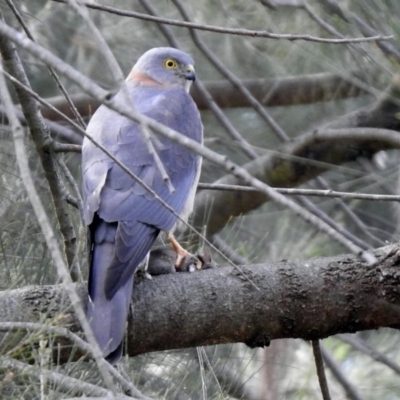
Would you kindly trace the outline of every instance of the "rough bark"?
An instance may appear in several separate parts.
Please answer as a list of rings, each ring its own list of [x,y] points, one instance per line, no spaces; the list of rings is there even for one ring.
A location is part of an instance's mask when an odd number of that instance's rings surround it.
[[[273,339],[286,338],[318,339],[339,333],[349,333],[382,327],[400,328],[400,271],[400,246],[392,245],[375,251],[379,264],[369,267],[353,256],[346,255],[302,261],[284,261],[268,264],[241,266],[244,275],[233,267],[220,267],[193,273],[178,273],[161,276],[135,284],[133,299],[133,314],[129,319],[127,341],[128,355],[133,356],[147,352],[235,342],[244,342],[251,346],[265,346]],[[68,302],[61,285],[23,288],[0,293],[0,321],[42,321],[51,319],[78,332],[77,323],[68,306]],[[71,356],[71,349],[66,345],[57,356],[64,362]],[[86,299],[85,285],[77,285],[81,298]],[[3,351],[7,342],[2,340]],[[14,334],[9,337],[16,339]]]

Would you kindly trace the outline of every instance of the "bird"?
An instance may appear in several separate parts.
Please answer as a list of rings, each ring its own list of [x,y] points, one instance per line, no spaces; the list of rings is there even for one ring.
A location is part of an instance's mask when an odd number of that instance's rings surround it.
[[[117,363],[122,355],[124,334],[130,306],[135,271],[147,256],[160,232],[166,232],[177,254],[176,269],[185,256],[190,254],[183,249],[173,236],[173,231],[180,220],[144,187],[121,169],[121,167],[86,136],[82,146],[82,180],[83,218],[87,227],[89,247],[89,268],[87,316],[95,338],[106,360],[113,364]],[[193,208],[195,192],[199,179],[202,161],[200,156],[154,131],[150,131],[150,142],[146,139],[141,125],[102,104],[93,115],[85,131],[151,189],[184,220],[188,218]],[[195,80],[194,61],[190,55],[175,48],[157,47],[147,51],[139,58],[115,97],[121,101],[129,102],[135,112],[146,116],[203,145],[203,128],[199,112],[189,92],[190,86]],[[167,174],[173,189],[168,185],[154,154],[149,150],[151,143]]]

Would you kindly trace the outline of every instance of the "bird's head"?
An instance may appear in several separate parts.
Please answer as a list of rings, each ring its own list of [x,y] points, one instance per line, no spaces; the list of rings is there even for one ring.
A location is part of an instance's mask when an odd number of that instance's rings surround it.
[[[151,49],[142,55],[134,66],[127,79],[128,82],[143,86],[156,86],[172,88],[183,88],[188,92],[191,84],[195,79],[194,63],[192,58],[186,53],[177,49],[165,47]]]

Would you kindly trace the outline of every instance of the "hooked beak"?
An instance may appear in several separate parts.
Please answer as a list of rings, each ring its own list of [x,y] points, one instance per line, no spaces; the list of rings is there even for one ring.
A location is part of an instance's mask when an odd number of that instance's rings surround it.
[[[184,74],[186,80],[192,81],[192,83],[196,79],[194,67],[194,66],[190,64],[186,66]]]

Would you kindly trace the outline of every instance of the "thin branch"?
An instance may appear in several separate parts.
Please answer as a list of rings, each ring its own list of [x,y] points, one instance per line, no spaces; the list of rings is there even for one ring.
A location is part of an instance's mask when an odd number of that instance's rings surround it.
[[[82,140],[81,137],[77,135],[77,133],[69,128],[58,123],[47,119],[45,121],[48,128],[51,134],[54,139],[61,139],[69,143],[81,144]],[[26,120],[22,112],[18,109],[15,110],[18,119],[23,126],[27,126]],[[0,105],[0,116],[5,124],[7,121],[7,116],[3,105]]]
[[[63,182],[60,176],[56,161],[49,150],[51,146],[52,140],[44,120],[38,109],[36,101],[29,96],[17,86],[15,86],[16,92],[26,119],[29,126],[31,135],[37,151],[51,193],[55,214],[60,227],[60,231],[64,242],[64,249],[72,278],[76,280],[79,279],[79,273],[75,270],[74,265],[77,249],[76,235],[67,205],[64,199],[63,193],[65,192]],[[29,82],[13,43],[3,37],[0,41],[0,49],[4,64],[7,70],[28,88],[30,86]]]
[[[4,75],[0,73],[0,94],[4,105],[6,109],[13,133],[15,152],[22,180],[26,189],[28,196],[40,226],[58,273],[63,282],[65,288],[75,312],[89,342],[92,346],[95,360],[106,384],[109,388],[113,389],[114,385],[107,370],[104,369],[102,362],[103,357],[86,318],[85,312],[83,308],[72,281],[69,270],[64,261],[63,256],[58,246],[57,240],[43,205],[37,191],[31,175],[24,143],[23,130],[16,116],[11,98],[5,80]]]
[[[314,189],[281,188],[273,188],[278,192],[287,195],[298,195],[322,197],[335,198],[343,198],[364,200],[379,201],[400,202],[400,196],[396,195],[387,195],[371,194],[352,192],[347,192],[335,191],[331,189],[322,190]],[[214,190],[248,192],[259,192],[259,190],[249,186],[232,185],[213,183],[215,184],[199,183],[198,189]]]
[[[89,28],[92,34],[94,39],[97,43],[97,47],[100,51],[104,58],[108,67],[109,72],[116,82],[118,88],[122,87],[125,79],[122,71],[118,63],[103,36],[90,17],[87,9],[87,5],[80,1],[72,0],[66,0],[66,2],[85,22]]]
[[[32,366],[5,356],[0,356],[0,364],[3,368],[7,368],[21,374],[26,374],[38,380],[40,375],[44,376],[47,381],[61,391],[65,393],[81,395],[92,395],[105,397],[112,395],[112,392],[95,385],[49,370]]]
[[[75,345],[85,356],[93,357],[93,351],[91,346],[77,335],[70,331],[69,329],[62,327],[29,322],[6,322],[0,321],[0,331],[6,331],[4,332],[12,331],[14,332],[23,330],[29,332],[35,332],[36,335],[46,334],[64,338]],[[101,359],[101,363],[103,366],[121,386],[125,390],[129,392],[133,395],[144,400],[148,399],[148,397],[142,395],[128,380],[123,377],[117,369],[103,359]]]
[[[393,39],[393,36],[386,36],[378,35],[365,38],[331,39],[315,37],[311,35],[303,35],[281,34],[271,33],[267,31],[262,31],[243,29],[226,28],[204,24],[191,23],[164,18],[156,17],[132,11],[121,10],[113,7],[95,4],[91,2],[82,1],[81,4],[86,6],[86,7],[111,13],[116,15],[141,19],[143,20],[182,27],[208,31],[219,33],[262,38],[267,38],[281,40],[287,40],[291,41],[300,40],[332,44],[355,43],[388,40]],[[52,0],[61,3],[65,3],[69,0]]]
[[[324,400],[331,400],[331,395],[330,397],[329,389],[325,373],[324,367],[319,340],[313,340],[311,341],[313,350],[314,358],[316,366],[317,374],[320,387],[323,399]]]
[[[63,95],[69,106],[71,111],[82,127],[85,127],[86,125],[71,99],[71,98],[61,81],[56,73],[52,68],[48,66],[49,73],[53,78]],[[32,41],[36,42],[33,36],[14,3],[13,0],[5,0],[14,14],[19,23],[22,27],[26,34]]]
[[[337,167],[336,165],[354,160],[361,154],[373,154],[379,150],[394,149],[400,149],[400,136],[398,132],[384,129],[368,128],[343,128],[339,129],[321,130],[302,135],[291,142],[282,146],[280,150],[263,156],[256,160],[243,165],[247,171],[257,178],[273,186],[298,186],[324,172]],[[207,191],[202,191],[196,196],[195,205],[196,212],[194,219],[194,226],[202,226],[202,219],[208,208],[211,195],[214,206],[211,220],[207,227],[207,233],[212,236],[225,226],[232,216],[236,216],[254,209],[270,199],[262,194],[241,192],[240,201],[236,201],[236,194],[224,191],[215,192],[211,194]],[[239,185],[246,184],[242,180],[227,174],[216,182],[220,184]],[[343,148],[343,143],[346,143],[346,148]],[[324,162],[315,160],[324,160]]]
[[[233,262],[238,265],[244,265],[248,262],[245,258],[240,255],[233,249],[218,235],[212,235],[211,240],[212,244],[221,252]]]
[[[27,86],[3,69],[1,67],[1,72],[16,86],[17,86],[32,97],[38,102],[44,106],[52,110],[52,112],[59,116],[77,130],[80,134],[79,139],[79,143],[82,143],[82,137],[84,136],[84,132],[83,128],[70,118],[47,101],[42,98],[35,92],[31,88]],[[51,145],[54,152],[58,152],[67,151],[77,151],[81,152],[82,144],[66,144],[60,143],[56,141],[52,141]],[[18,114],[18,110],[16,110],[18,118],[21,122],[21,119]],[[52,121],[46,121],[47,124]],[[74,134],[78,134],[75,131]]]
[[[338,204],[340,208],[351,221],[366,237],[370,239],[370,241],[376,245],[381,246],[385,245],[384,241],[381,240],[370,232],[368,228],[364,223],[355,213],[343,200],[344,199],[340,198],[334,201]],[[319,186],[325,189],[330,189],[330,187],[326,181],[326,180],[321,177],[317,177],[316,181]]]
[[[335,0],[319,0],[326,8],[336,15],[342,19],[347,22],[353,22],[358,28],[362,33],[365,36],[375,35],[378,32],[373,28],[365,21],[361,19],[358,15],[344,8]],[[400,60],[400,52],[393,43],[377,42],[377,45],[385,55],[398,61]]]
[[[372,358],[376,361],[385,365],[391,369],[397,374],[400,375],[400,365],[391,358],[387,357],[386,355],[372,347],[368,343],[357,336],[346,334],[335,335],[336,337],[343,342],[348,344],[355,349],[363,353]]]
[[[79,211],[83,209],[81,196],[77,183],[75,179],[72,175],[65,162],[61,157],[57,157],[56,160],[61,170],[69,184],[72,188],[75,194],[74,203],[76,203],[76,207]],[[68,202],[71,203],[71,198],[73,197],[69,191],[67,191]]]
[[[369,250],[373,247],[352,233],[348,230],[342,225],[338,223],[326,213],[324,212],[311,201],[306,197],[300,196],[298,199],[299,203],[305,207],[305,208],[323,221],[327,223],[329,226],[348,240],[358,246],[364,250]]]
[[[66,144],[58,142],[54,142],[52,146],[52,150],[56,153],[61,153],[70,152],[81,153],[82,149],[82,145],[72,144]]]
[[[356,64],[361,68],[360,54],[375,63],[380,69],[382,71],[384,70],[390,74],[392,73],[388,69],[383,63],[379,62],[365,49],[361,45],[357,44],[348,44],[347,46]],[[339,38],[346,38],[338,31],[331,25],[318,16],[317,14],[308,3],[306,0],[304,0],[301,6],[309,16],[313,20],[321,27],[332,35],[333,35]],[[359,54],[355,54],[354,50],[355,51]]]
[[[249,103],[262,119],[266,122],[281,141],[288,141],[289,137],[286,133],[270,115],[264,108],[260,102],[253,96],[235,75],[227,68],[200,38],[196,30],[190,29],[189,31],[193,41],[199,49],[222,75],[244,96]],[[186,21],[191,22],[190,17],[183,4],[180,0],[172,0],[182,16]],[[248,146],[247,141],[241,137],[241,140]],[[254,153],[252,158],[257,158],[258,154]]]
[[[321,351],[324,362],[336,379],[341,385],[344,389],[347,395],[350,400],[363,400],[363,397],[359,394],[357,390],[342,372],[340,367],[331,355],[329,351],[324,347],[326,346],[321,345]]]

